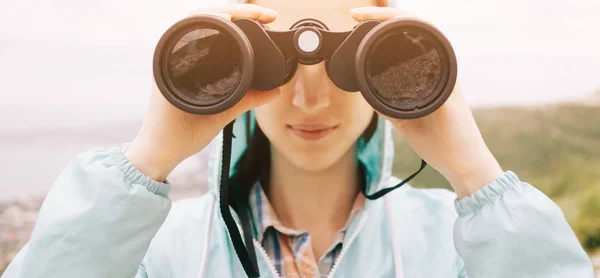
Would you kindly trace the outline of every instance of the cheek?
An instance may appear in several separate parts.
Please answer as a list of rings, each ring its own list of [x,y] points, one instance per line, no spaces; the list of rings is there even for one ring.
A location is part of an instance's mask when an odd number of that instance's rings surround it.
[[[349,99],[345,102],[344,109],[344,118],[348,120],[346,120],[346,124],[349,130],[352,134],[355,141],[362,134],[369,124],[373,116],[374,110],[362,96],[359,91],[349,96]]]
[[[275,100],[259,107],[256,107],[254,110],[257,123],[260,127],[263,132],[270,140],[274,140],[280,136],[281,129],[284,125],[283,118],[285,109],[281,107],[280,100]]]

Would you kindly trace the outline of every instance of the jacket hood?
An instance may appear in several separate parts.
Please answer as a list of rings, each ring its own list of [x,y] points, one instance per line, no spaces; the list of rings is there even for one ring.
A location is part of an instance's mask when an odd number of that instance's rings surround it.
[[[394,147],[392,137],[391,123],[378,115],[377,126],[372,136],[368,142],[361,135],[356,144],[358,161],[364,166],[367,183],[366,194],[371,194],[385,187],[385,181],[390,178],[392,170],[392,165],[394,154]],[[232,139],[231,158],[230,167],[231,171],[229,175],[231,178],[235,173],[235,165],[248,147],[248,131],[252,135],[256,127],[256,123],[253,111],[242,115],[236,119],[233,130],[234,138]],[[208,177],[209,191],[214,193],[218,196],[220,183],[223,142],[223,131],[211,141],[210,146],[210,152]]]

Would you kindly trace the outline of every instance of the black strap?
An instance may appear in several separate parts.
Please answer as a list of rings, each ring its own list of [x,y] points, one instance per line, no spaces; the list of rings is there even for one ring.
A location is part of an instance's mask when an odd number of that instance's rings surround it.
[[[233,134],[233,126],[234,122],[230,122],[223,130],[223,145],[221,173],[220,192],[220,210],[235,250],[238,257],[248,277],[253,278],[259,277],[260,275],[250,229],[249,218],[245,207],[241,202],[241,193],[237,189],[235,196],[237,200],[240,219],[242,223],[242,228],[246,244],[243,242],[236,224],[229,209],[229,178],[231,154],[231,149]]]
[[[406,179],[402,181],[398,184],[392,187],[385,188],[378,191],[371,195],[367,195],[366,190],[366,185],[361,187],[363,193],[366,198],[370,200],[375,200],[400,187],[405,184],[411,180],[423,170],[427,165],[427,163],[423,160],[422,160],[420,168]]]

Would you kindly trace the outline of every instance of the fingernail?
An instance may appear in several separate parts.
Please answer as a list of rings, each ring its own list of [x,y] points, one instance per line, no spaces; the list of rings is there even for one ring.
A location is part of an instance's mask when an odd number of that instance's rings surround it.
[[[266,13],[272,16],[277,16],[278,14],[278,12],[272,9],[268,8],[263,8]]]

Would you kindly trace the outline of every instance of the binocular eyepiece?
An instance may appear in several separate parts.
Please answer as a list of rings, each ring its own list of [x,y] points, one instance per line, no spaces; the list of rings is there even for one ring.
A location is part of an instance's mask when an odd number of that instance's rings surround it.
[[[294,75],[298,64],[311,65],[324,61],[328,76],[338,88],[348,92],[360,92],[374,109],[388,116],[396,118],[418,118],[433,112],[445,102],[453,90],[457,76],[457,64],[454,50],[445,36],[431,24],[415,18],[395,18],[384,21],[365,21],[346,32],[331,32],[323,22],[313,19],[304,19],[297,22],[287,31],[274,31],[257,21],[248,19],[238,19],[231,21],[212,15],[200,15],[181,20],[169,28],[160,39],[154,53],[153,69],[156,84],[167,100],[180,109],[193,114],[214,114],[227,110],[238,102],[250,88],[265,91],[286,84]]]

